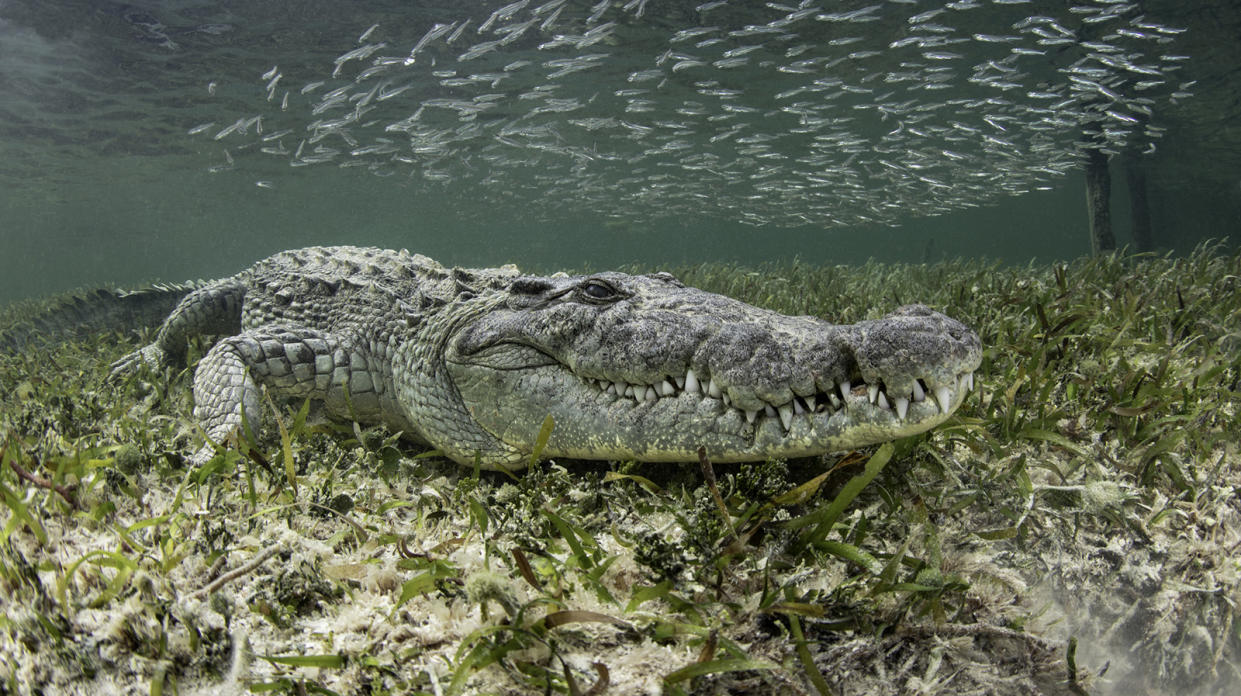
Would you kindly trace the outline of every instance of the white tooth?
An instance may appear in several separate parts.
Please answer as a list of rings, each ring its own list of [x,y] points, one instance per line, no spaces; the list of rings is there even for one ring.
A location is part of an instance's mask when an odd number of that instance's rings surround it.
[[[850,381],[847,380],[840,382],[838,386],[842,399],[846,401],[850,398],[851,386]]]
[[[889,409],[890,405],[884,393],[880,392],[878,396],[878,406],[883,409]]]
[[[908,411],[910,401],[906,398],[898,397],[894,399],[897,414],[899,419],[904,420]]]
[[[634,385],[626,383],[622,391],[622,394],[627,397],[636,398],[635,390]]]
[[[833,409],[840,409],[843,403],[842,399],[837,396],[837,395],[833,393],[828,395],[829,399]]]
[[[935,389],[935,395],[940,407],[941,413],[946,413],[950,410],[951,404],[951,390],[947,387],[942,386]]]
[[[725,405],[726,406],[732,406],[732,401],[730,397],[727,393],[723,393],[720,397]]]
[[[777,413],[775,409],[770,405],[765,405],[763,409],[766,416],[771,417],[777,417]]]
[[[968,393],[974,390],[974,372],[966,373],[964,379],[965,385],[965,389]]]
[[[685,383],[685,376],[677,376],[673,379],[678,390],[684,389]]]
[[[722,397],[722,392],[713,377],[708,384],[707,392],[710,397],[718,399]]]
[[[913,384],[913,401],[918,402],[925,400],[925,393],[921,385],[918,380],[915,380]]]
[[[806,412],[801,403],[800,399],[795,397],[792,402],[791,401],[794,415],[801,415]]]
[[[869,400],[872,404],[876,402],[876,399],[879,392],[879,388],[877,384],[869,384],[868,387],[868,396]]]
[[[664,396],[670,396],[676,394],[676,389],[671,382],[666,379],[659,383],[660,393]]]
[[[793,416],[793,408],[787,403],[778,408],[778,413],[783,427],[786,432],[790,429]]]
[[[756,410],[745,410],[745,416],[748,423],[753,424],[756,419],[758,411]]]
[[[615,388],[613,383],[606,380],[602,382],[605,393],[615,393]]]
[[[685,377],[685,390],[692,393],[699,393],[699,382],[692,368],[687,370]]]
[[[811,396],[804,397],[804,399],[807,409],[812,412],[816,409],[816,399],[814,395],[809,395]]]
[[[657,400],[658,396],[654,387],[647,387],[645,391],[644,397],[647,402],[652,402]]]

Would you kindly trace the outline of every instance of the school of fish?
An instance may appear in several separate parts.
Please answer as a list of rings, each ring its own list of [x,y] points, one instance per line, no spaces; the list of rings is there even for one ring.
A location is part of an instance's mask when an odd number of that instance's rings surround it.
[[[378,176],[402,177],[422,191],[451,190],[476,202],[518,206],[531,219],[568,208],[618,220],[641,221],[670,216],[716,217],[757,225],[828,227],[869,223],[889,224],[990,203],[1002,197],[1049,187],[1055,179],[1080,167],[1086,148],[1112,155],[1153,152],[1164,129],[1154,121],[1155,113],[1191,96],[1194,84],[1177,76],[1188,57],[1174,49],[1182,28],[1167,26],[1126,0],[960,0],[935,4],[913,0],[805,0],[799,3],[728,1],[673,3],[642,0],[520,0],[506,4],[478,2],[453,9],[461,14],[408,33],[375,25],[342,39],[344,50],[314,81],[289,85],[279,65],[256,72],[266,98],[260,108],[233,121],[197,124],[188,133],[220,142],[223,158],[213,171],[239,167],[238,157],[260,154],[301,166],[365,167]]]

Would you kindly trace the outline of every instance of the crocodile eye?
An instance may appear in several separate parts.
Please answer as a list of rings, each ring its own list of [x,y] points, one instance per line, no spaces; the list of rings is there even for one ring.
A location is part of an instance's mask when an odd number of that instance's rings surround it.
[[[604,301],[616,298],[617,294],[616,290],[608,284],[602,281],[593,279],[585,282],[579,287],[580,293],[590,300]]]

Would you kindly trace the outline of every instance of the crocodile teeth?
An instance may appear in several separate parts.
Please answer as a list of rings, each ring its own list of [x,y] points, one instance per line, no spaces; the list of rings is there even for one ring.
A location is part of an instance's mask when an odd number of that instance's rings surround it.
[[[639,404],[656,402],[663,397],[679,397],[684,393],[694,394],[700,399],[711,397],[717,400],[726,408],[733,409],[753,427],[761,417],[779,421],[786,435],[791,432],[794,417],[809,414],[831,414],[853,403],[861,404],[863,399],[881,409],[893,411],[899,420],[910,418],[910,405],[933,397],[941,413],[948,413],[958,392],[966,393],[974,388],[974,374],[970,372],[957,375],[954,385],[932,388],[922,379],[913,380],[910,391],[900,396],[890,395],[878,379],[875,383],[861,382],[856,385],[850,380],[842,380],[831,390],[803,396],[795,394],[792,399],[781,405],[765,404],[760,409],[744,409],[734,403],[729,394],[712,378],[704,379],[690,367],[682,376],[669,376],[649,384],[630,383],[622,380],[584,378],[585,382],[598,388],[601,392],[626,397]]]
[[[942,386],[935,389],[935,396],[940,408],[941,413],[949,413],[951,406],[951,390],[947,387]]]
[[[697,393],[700,391],[699,386],[699,382],[696,375],[692,369],[688,369],[685,376],[684,389],[688,392],[693,393]]]
[[[790,430],[794,413],[790,404],[787,403],[778,408],[778,412],[781,423],[786,432]]]

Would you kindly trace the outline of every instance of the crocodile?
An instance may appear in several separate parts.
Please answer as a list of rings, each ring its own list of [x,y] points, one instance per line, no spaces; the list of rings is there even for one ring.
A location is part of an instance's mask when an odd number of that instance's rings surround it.
[[[182,299],[162,323],[152,342],[113,364],[113,374],[121,378],[145,363],[157,366],[183,366],[191,337],[219,337],[196,366],[193,379],[194,415],[209,440],[192,456],[202,462],[262,411],[263,391],[288,400],[317,402],[328,417],[386,425],[460,463],[490,469],[521,469],[539,452],[540,457],[664,462],[697,461],[700,452],[717,462],[739,462],[826,454],[924,432],[949,418],[972,387],[981,356],[981,339],[964,324],[919,304],[903,306],[879,319],[838,326],[816,317],[784,315],[682,284],[671,273],[526,276],[510,265],[491,269],[448,268],[418,253],[338,245],[280,252],[233,276],[201,284]]]
[[[6,308],[0,318],[0,354],[36,349],[42,344],[81,338],[118,329],[139,329],[158,325],[197,284],[192,281],[183,283],[159,283],[132,290],[105,288],[93,288],[43,300],[25,301]]]

